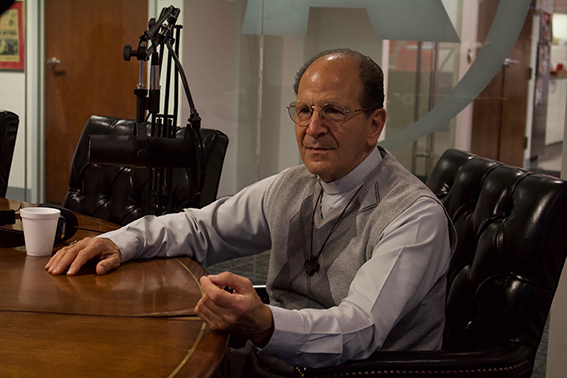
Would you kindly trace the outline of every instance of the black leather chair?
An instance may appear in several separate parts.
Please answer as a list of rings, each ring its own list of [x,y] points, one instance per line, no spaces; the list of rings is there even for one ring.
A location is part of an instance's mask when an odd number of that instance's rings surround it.
[[[100,165],[88,163],[89,135],[133,135],[135,121],[110,117],[92,116],[86,124],[79,141],[72,161],[69,188],[62,205],[75,212],[91,216],[118,224],[123,225],[150,213],[150,169]],[[199,192],[196,183],[197,168],[193,167],[185,168],[172,168],[172,190],[171,209],[167,212],[177,212],[189,207],[203,207],[216,199],[223,163],[228,143],[228,137],[218,130],[202,129],[205,148],[205,166],[203,180],[203,189]],[[178,128],[176,138],[190,138],[186,128]]]
[[[350,362],[337,367],[304,370],[298,375],[310,377],[420,377],[530,377],[536,353],[565,259],[567,248],[567,182],[545,175],[531,173],[525,170],[456,150],[447,150],[440,159],[426,183],[443,203],[455,224],[458,236],[458,243],[449,268],[444,345],[440,351],[377,351],[368,360]]]
[[[19,117],[15,114],[11,112],[3,110],[0,110],[0,198],[5,198],[8,185],[8,180],[16,141],[17,131],[19,123]]]

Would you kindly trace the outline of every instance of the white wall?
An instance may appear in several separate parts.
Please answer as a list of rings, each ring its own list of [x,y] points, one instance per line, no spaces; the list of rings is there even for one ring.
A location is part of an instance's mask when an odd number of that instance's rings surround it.
[[[22,188],[22,193],[25,186],[25,134],[26,121],[25,102],[25,74],[21,72],[0,71],[0,109],[11,111],[19,116],[20,120],[17,137],[16,144],[8,185],[12,188]],[[16,192],[12,189],[7,197]]]
[[[39,21],[40,6],[39,2],[25,1],[25,53],[25,71],[0,71],[0,109],[11,111],[18,115],[20,120],[8,186],[7,197],[13,199],[40,202],[40,196],[41,190],[38,177],[40,167],[39,160],[42,149],[38,142],[39,128],[40,127],[38,117],[39,112],[38,85],[39,81],[38,72]]]

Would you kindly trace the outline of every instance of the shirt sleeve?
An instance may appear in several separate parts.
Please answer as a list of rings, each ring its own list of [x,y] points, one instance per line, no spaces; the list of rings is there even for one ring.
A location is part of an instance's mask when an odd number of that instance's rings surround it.
[[[145,216],[117,230],[99,236],[113,241],[120,249],[123,261],[139,258],[166,257],[185,255],[190,257],[203,266],[208,266],[221,261],[262,252],[270,248],[271,242],[267,221],[263,209],[263,203],[265,197],[278,176],[273,176],[253,184],[231,197],[222,198],[201,209],[186,209],[182,212],[160,216]]]
[[[292,366],[317,367],[338,365],[349,360],[366,358],[382,345],[391,330],[399,320],[421,302],[436,283],[447,271],[451,253],[449,228],[444,210],[436,201],[424,197],[416,201],[411,207],[396,218],[383,232],[381,239],[374,249],[372,258],[360,268],[351,284],[347,297],[337,306],[327,309],[311,309],[289,310],[271,306],[275,330],[269,342],[260,352],[280,358]]]

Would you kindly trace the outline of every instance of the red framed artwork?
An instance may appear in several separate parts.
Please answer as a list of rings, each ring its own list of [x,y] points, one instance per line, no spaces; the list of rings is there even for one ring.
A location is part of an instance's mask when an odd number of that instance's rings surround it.
[[[24,70],[24,25],[23,2],[17,1],[0,16],[0,69],[19,70]]]

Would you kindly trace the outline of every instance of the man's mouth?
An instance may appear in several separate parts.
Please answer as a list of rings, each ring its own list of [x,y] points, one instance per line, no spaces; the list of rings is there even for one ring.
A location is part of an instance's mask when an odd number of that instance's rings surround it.
[[[329,147],[325,147],[313,146],[311,147],[307,147],[305,148],[311,150],[316,151],[321,151],[332,150],[335,148]]]

